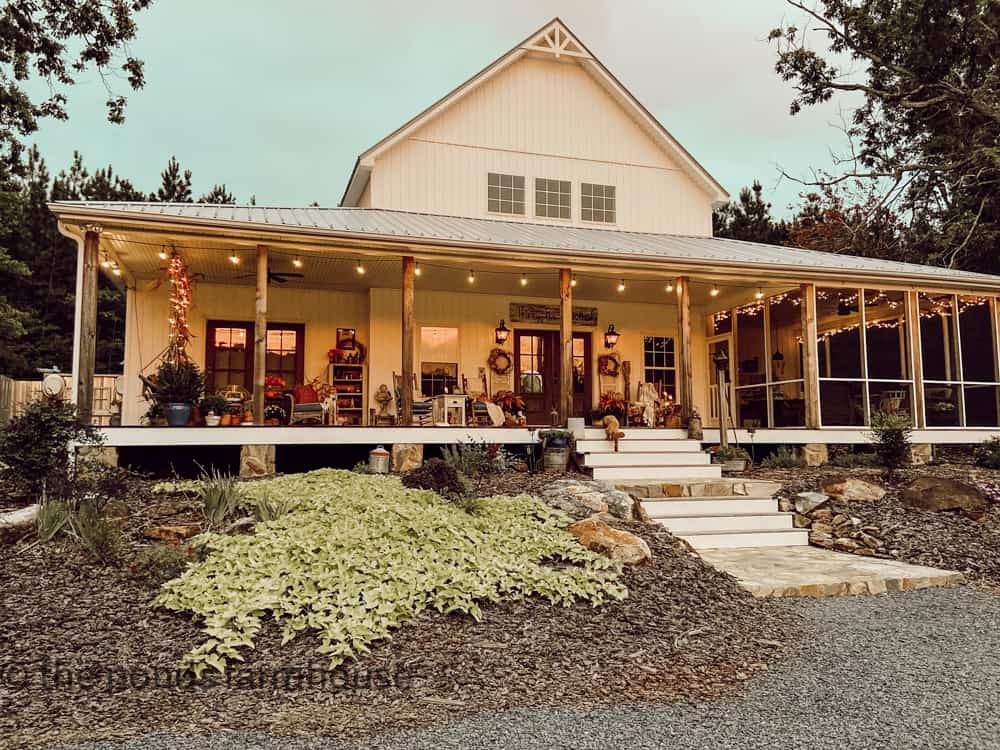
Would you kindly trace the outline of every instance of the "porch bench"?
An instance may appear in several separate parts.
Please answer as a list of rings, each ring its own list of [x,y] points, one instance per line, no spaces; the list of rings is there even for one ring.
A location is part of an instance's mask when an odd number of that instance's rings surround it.
[[[336,425],[337,407],[335,395],[328,396],[321,401],[305,403],[297,403],[293,393],[289,392],[288,396],[291,406],[287,424],[292,425],[298,422],[314,421],[318,420],[321,425],[332,424]]]

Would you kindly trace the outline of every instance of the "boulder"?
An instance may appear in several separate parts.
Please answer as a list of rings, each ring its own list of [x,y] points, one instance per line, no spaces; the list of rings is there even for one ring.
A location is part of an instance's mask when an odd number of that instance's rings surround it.
[[[926,476],[915,479],[902,489],[900,499],[903,505],[921,510],[938,512],[939,511],[958,510],[974,513],[983,512],[988,508],[984,494],[975,486],[956,480],[937,477]]]
[[[831,477],[822,481],[821,490],[836,500],[853,501],[873,501],[880,500],[885,494],[885,490],[879,485],[861,479],[850,477]]]
[[[582,545],[593,551],[628,565],[635,565],[651,558],[651,552],[646,542],[639,537],[626,531],[615,529],[597,517],[590,517],[572,524],[567,529]]]
[[[423,444],[411,444],[399,443],[392,445],[391,467],[394,473],[402,474],[420,467],[423,462]]]
[[[240,476],[244,478],[266,476],[275,473],[276,446],[272,445],[242,445],[240,456]]]
[[[180,541],[194,536],[199,533],[200,529],[196,526],[187,526],[177,525],[175,526],[156,526],[148,527],[143,530],[143,535],[147,538],[165,541]]]
[[[541,494],[541,498],[549,505],[565,512],[575,518],[583,518],[598,513],[608,513],[617,518],[630,521],[642,521],[646,516],[637,497],[629,492],[609,487],[599,482],[576,479],[563,479],[551,483]],[[629,491],[637,488],[629,486]]]
[[[105,504],[103,512],[104,518],[109,524],[121,529],[127,525],[130,514],[129,508],[125,502],[119,499],[112,499]]]
[[[33,504],[21,509],[0,514],[0,544],[14,544],[28,533],[33,530],[39,508],[39,504]]]
[[[933,444],[913,444],[909,447],[908,458],[910,465],[916,466],[925,465],[933,460]]]
[[[803,492],[797,494],[794,499],[794,505],[796,512],[803,514],[807,514],[827,503],[830,499],[828,495],[816,492]]]
[[[828,445],[823,443],[810,443],[802,446],[801,451],[801,456],[804,462],[807,467],[818,467],[826,464],[829,460]]]

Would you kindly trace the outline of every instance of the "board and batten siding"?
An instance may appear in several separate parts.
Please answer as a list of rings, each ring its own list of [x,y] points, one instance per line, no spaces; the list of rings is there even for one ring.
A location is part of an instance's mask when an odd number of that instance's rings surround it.
[[[337,327],[356,327],[358,339],[368,347],[368,392],[372,395],[381,383],[392,388],[392,373],[401,371],[401,293],[398,289],[372,288],[367,293],[271,287],[269,320],[305,324],[305,377],[327,379],[327,350],[334,345]],[[494,328],[503,317],[511,328],[558,330],[558,326],[509,322],[510,301],[558,304],[558,300],[547,298],[418,290],[415,300],[416,333],[415,354],[417,372],[421,360],[420,329],[425,326],[458,328],[458,374],[466,374],[472,391],[479,391],[479,367],[485,367],[490,350],[494,347]],[[150,375],[167,343],[169,303],[166,287],[129,293],[123,413],[123,425],[138,425],[147,407],[141,396],[140,371]],[[642,339],[643,335],[674,336],[676,332],[675,308],[669,305],[579,299],[575,305],[597,307],[599,319],[595,328],[575,327],[579,331],[590,331],[592,356],[590,366],[595,401],[600,393],[596,358],[603,353],[603,332],[611,322],[622,335],[617,351],[632,364],[632,391],[642,377]],[[242,321],[253,320],[254,290],[250,288],[199,283],[195,288],[190,323],[193,334],[189,351],[197,365],[204,367],[206,326],[208,319]],[[377,407],[372,398],[367,406]]]
[[[363,204],[371,207],[450,215],[705,236],[711,235],[712,199],[585,70],[573,63],[527,58],[515,63],[376,158]],[[487,212],[487,174],[491,171],[525,176],[526,180],[526,211],[524,217]],[[565,180],[572,182],[572,219],[564,220],[535,217],[534,178]],[[615,186],[617,194],[617,221],[613,224],[583,222],[580,217],[580,185],[582,181]]]

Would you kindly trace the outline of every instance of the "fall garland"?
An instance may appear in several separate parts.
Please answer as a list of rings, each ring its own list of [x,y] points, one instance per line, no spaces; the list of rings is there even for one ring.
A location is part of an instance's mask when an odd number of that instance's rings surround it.
[[[617,356],[612,354],[598,356],[598,360],[599,370],[599,374],[611,377],[617,377],[620,372],[620,362]]]
[[[510,353],[498,347],[494,347],[491,351],[487,361],[488,366],[492,372],[498,375],[505,375],[510,372],[513,366],[513,359]]]

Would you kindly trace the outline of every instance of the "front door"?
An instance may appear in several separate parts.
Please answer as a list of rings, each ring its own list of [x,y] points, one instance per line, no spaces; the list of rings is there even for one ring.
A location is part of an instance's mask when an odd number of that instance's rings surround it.
[[[559,332],[548,330],[516,330],[514,348],[515,360],[515,386],[525,405],[525,412],[528,423],[534,425],[547,425],[551,423],[551,412],[559,409],[560,374],[559,357]],[[591,405],[590,334],[573,333],[573,416],[585,416]]]

